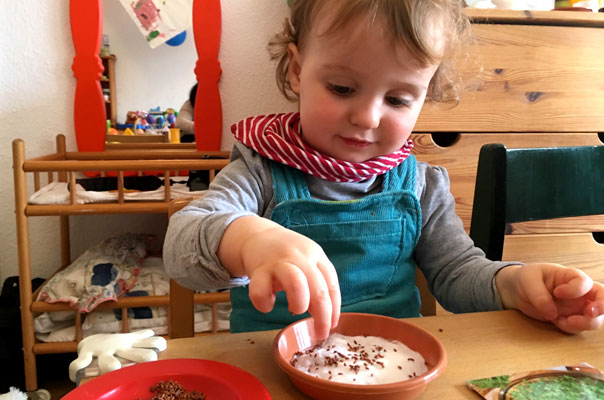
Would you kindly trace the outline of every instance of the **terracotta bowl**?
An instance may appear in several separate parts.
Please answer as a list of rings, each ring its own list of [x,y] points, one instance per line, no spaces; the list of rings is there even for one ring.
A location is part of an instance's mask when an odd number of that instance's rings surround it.
[[[298,321],[284,328],[275,338],[273,348],[273,355],[279,367],[287,373],[292,383],[308,396],[315,399],[346,400],[406,400],[415,399],[424,392],[429,382],[434,379],[444,370],[447,361],[444,347],[431,333],[410,323],[403,320],[373,314],[351,313],[342,313],[338,327],[331,331],[345,335],[354,336],[364,335],[369,336],[378,336],[387,339],[400,341],[423,356],[428,368],[427,373],[408,380],[386,384],[367,385],[340,383],[314,377],[303,372],[293,367],[290,362],[295,352],[304,350],[318,343],[314,336],[313,319],[309,318]]]

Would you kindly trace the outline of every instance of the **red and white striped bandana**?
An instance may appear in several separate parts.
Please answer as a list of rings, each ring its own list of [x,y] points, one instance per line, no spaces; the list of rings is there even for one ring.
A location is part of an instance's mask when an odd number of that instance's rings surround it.
[[[379,156],[364,162],[357,163],[338,160],[320,153],[305,143],[300,132],[300,117],[298,112],[283,114],[274,114],[251,117],[232,125],[231,130],[236,139],[265,157],[326,180],[337,182],[357,182],[385,173],[398,165],[408,157],[413,146],[413,142],[409,139],[402,148],[390,154]]]

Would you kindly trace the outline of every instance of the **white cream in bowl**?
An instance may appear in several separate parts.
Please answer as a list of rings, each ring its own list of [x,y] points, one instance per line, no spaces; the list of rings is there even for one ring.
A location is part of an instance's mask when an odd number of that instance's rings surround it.
[[[301,352],[296,352],[290,362],[294,367],[306,373],[319,378],[343,383],[362,384],[384,384],[407,380],[425,373],[427,369],[425,362],[421,354],[412,350],[401,342],[374,336],[346,336],[338,333],[334,333],[321,343]]]

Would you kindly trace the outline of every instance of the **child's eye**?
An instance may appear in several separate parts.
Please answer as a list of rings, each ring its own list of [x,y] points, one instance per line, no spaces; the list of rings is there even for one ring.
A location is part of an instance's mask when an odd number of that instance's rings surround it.
[[[353,88],[345,86],[332,84],[328,84],[327,86],[329,91],[330,91],[340,96],[347,96],[353,94],[355,90]]]
[[[412,104],[409,100],[392,96],[388,96],[387,95],[386,100],[388,104],[394,107],[408,107]]]

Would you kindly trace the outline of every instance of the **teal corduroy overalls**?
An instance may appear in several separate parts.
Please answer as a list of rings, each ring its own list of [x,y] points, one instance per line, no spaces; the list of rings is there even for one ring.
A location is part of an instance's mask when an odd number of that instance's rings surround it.
[[[421,230],[421,208],[415,192],[415,182],[417,167],[415,156],[410,155],[403,163],[385,174],[382,191],[357,200],[339,201],[324,201],[311,198],[306,181],[306,174],[291,167],[271,162],[275,204],[271,219],[283,226],[311,238],[321,246],[337,270],[342,298],[342,312],[360,312],[380,314],[399,318],[419,316],[420,305],[419,292],[415,285],[415,266],[413,255]],[[275,329],[279,329],[310,314],[292,315],[288,310],[285,292],[278,292],[274,308],[270,313],[261,313],[254,308],[248,296],[248,286],[231,288],[231,300],[233,308],[230,319],[230,332],[240,332]]]

